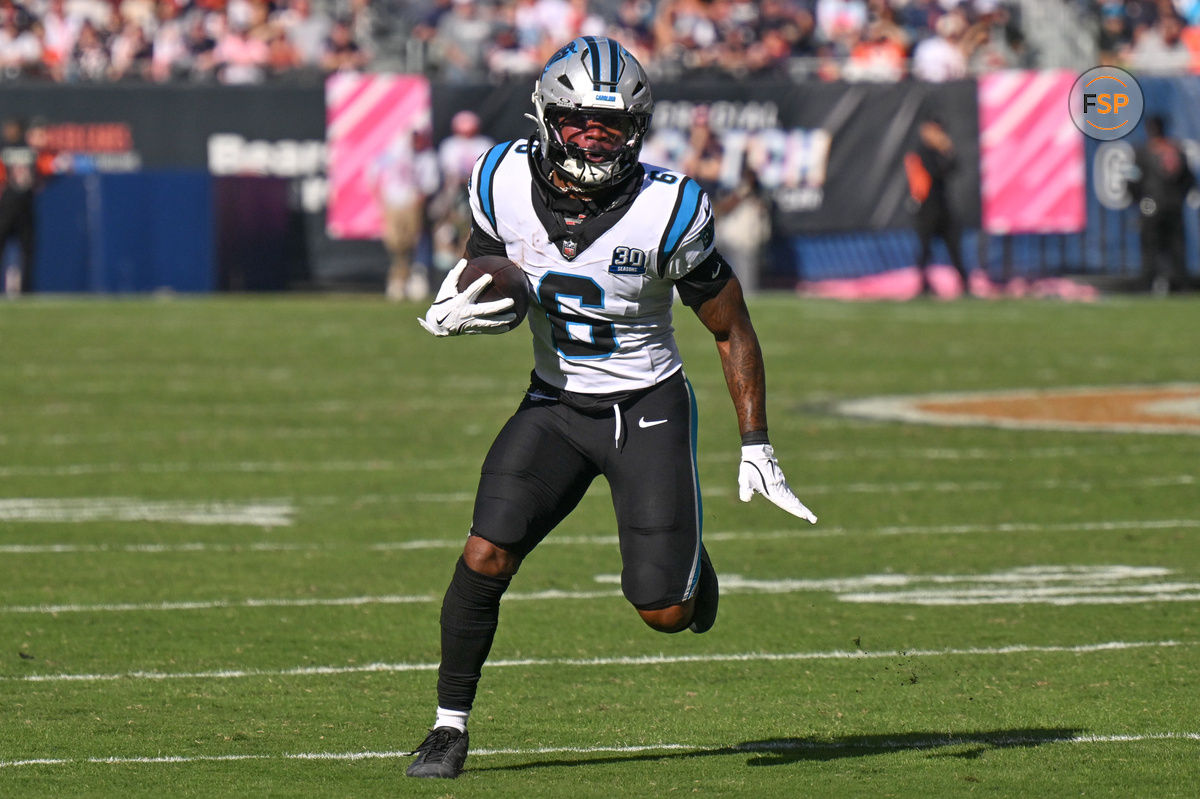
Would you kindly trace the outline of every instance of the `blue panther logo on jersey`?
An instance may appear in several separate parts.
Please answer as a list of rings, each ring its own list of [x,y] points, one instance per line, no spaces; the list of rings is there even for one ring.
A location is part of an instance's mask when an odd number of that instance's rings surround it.
[[[613,274],[634,275],[642,275],[646,272],[648,257],[645,251],[624,246],[614,248],[611,261],[608,267],[608,271]]]

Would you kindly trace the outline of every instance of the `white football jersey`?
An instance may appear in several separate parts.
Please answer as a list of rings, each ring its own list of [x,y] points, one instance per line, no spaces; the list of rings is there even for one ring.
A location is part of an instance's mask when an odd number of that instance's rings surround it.
[[[680,173],[646,164],[641,187],[623,216],[584,249],[576,252],[569,239],[560,253],[535,210],[528,139],[499,144],[479,158],[472,175],[470,201],[475,224],[505,246],[507,257],[522,267],[534,291],[528,317],[534,340],[535,372],[549,385],[576,393],[603,394],[634,390],[659,383],[683,365],[674,337],[671,311],[674,283],[707,259],[714,249],[710,199],[695,181]]]

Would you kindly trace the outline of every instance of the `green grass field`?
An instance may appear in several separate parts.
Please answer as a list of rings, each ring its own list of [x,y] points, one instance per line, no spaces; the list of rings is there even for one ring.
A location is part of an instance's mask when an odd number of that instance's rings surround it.
[[[527,561],[511,587],[473,718],[469,770],[456,782],[407,780],[402,771],[433,717],[439,603],[467,528],[479,465],[492,437],[521,397],[531,363],[527,333],[435,341],[416,326],[417,307],[362,297],[20,301],[0,307],[0,796],[594,797],[694,795],[764,797],[1196,797],[1200,780],[1200,436],[939,427],[843,418],[828,412],[833,401],[884,394],[1200,381],[1200,307],[1193,301],[831,303],[770,296],[751,303],[767,359],[771,436],[794,489],[822,518],[813,528],[757,498],[748,506],[736,500],[737,428],[711,339],[686,309],[677,309],[678,332],[701,409],[700,456],[708,548],[726,586],[713,632],[664,636],[644,627],[611,580],[621,569],[607,487],[600,480],[575,513]]]

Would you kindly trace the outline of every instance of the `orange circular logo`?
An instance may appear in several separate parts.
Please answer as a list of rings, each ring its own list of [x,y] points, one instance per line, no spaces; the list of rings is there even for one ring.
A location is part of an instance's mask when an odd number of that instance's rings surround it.
[[[1144,112],[1144,97],[1140,86],[1131,74],[1119,68],[1104,66],[1091,69],[1081,75],[1074,84],[1069,94],[1069,109],[1072,120],[1084,134],[1094,139],[1109,141],[1124,137],[1136,127]]]

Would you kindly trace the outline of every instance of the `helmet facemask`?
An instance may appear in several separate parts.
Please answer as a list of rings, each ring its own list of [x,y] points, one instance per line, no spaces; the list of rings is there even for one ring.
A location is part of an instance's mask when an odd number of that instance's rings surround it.
[[[636,60],[615,41],[597,37],[582,37],[571,42],[552,57],[535,85],[533,100],[542,147],[541,157],[547,160],[570,190],[593,193],[618,184],[635,171],[641,147],[650,123],[653,104],[646,75]]]
[[[544,112],[547,134],[546,143],[548,155],[562,178],[584,192],[620,183],[635,167],[649,120],[647,115],[639,115],[617,110],[551,107]]]

